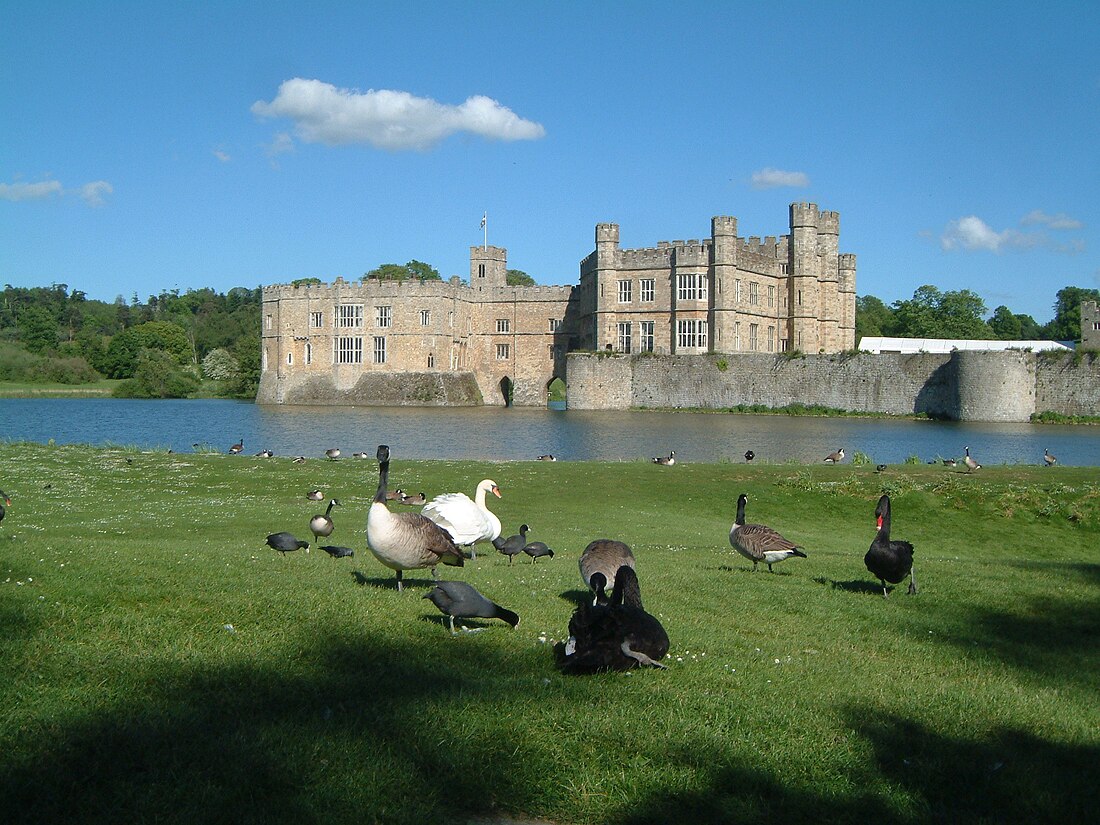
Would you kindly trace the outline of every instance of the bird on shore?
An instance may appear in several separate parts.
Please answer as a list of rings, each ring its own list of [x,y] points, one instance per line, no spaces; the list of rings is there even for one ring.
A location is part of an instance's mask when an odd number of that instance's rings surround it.
[[[354,556],[354,549],[342,546],[326,545],[322,545],[320,548],[334,558],[348,558]]]
[[[833,464],[840,463],[845,458],[845,449],[840,448],[823,459],[824,463],[829,463]]]
[[[751,462],[755,457],[754,451],[750,449],[745,452],[744,457],[747,462]]]
[[[402,490],[402,494],[397,503],[408,506],[417,506],[424,505],[427,501],[426,495],[423,491],[415,495],[411,495],[405,494]]]
[[[12,504],[11,499],[7,494],[0,490],[0,522],[2,522],[6,514],[5,504],[9,508]]]
[[[338,459],[341,453],[340,449],[336,448],[330,448],[325,451],[325,456],[331,460],[335,460]]]
[[[523,552],[531,557],[532,563],[536,562],[537,558],[542,557],[554,558],[554,551],[541,541],[527,543],[523,548]]]
[[[325,537],[326,538],[331,535],[334,529],[334,522],[331,516],[331,512],[334,506],[342,506],[338,499],[333,498],[329,502],[328,506],[324,514],[318,514],[313,516],[309,522],[309,526],[314,536],[315,540]]]
[[[884,598],[888,596],[886,583],[898,584],[908,576],[910,580],[908,591],[910,595],[918,593],[913,568],[913,545],[906,541],[890,540],[891,518],[891,505],[889,496],[881,495],[875,510],[877,534],[865,556],[865,566],[882,584]]]
[[[656,457],[652,458],[652,462],[659,465],[668,466],[673,466],[675,463],[675,451],[671,451],[668,457]]]
[[[767,564],[770,573],[773,565],[794,556],[806,558],[806,554],[801,551],[801,547],[783,537],[780,533],[770,527],[760,524],[745,524],[745,507],[749,497],[743,492],[738,498],[735,521],[730,530],[729,540],[734,549],[747,559],[753,561],[753,572],[757,570],[758,563],[763,562]]]
[[[320,501],[324,499],[325,495],[323,491],[319,489],[315,489],[307,492],[306,497],[308,500],[315,501]]]
[[[448,532],[456,544],[471,546],[479,542],[491,542],[500,536],[502,528],[499,518],[486,507],[486,494],[491,492],[498,498],[502,497],[499,488],[492,479],[483,479],[477,486],[473,500],[463,493],[445,493],[435,497],[422,508],[422,514]],[[471,558],[476,558],[476,553],[472,551]]]
[[[514,630],[520,622],[518,614],[493,602],[467,583],[458,581],[437,581],[430,592],[421,597],[429,600],[445,615],[450,618],[450,630],[452,634],[456,633],[454,625],[455,619],[479,618],[500,619],[511,625]]]
[[[454,566],[463,566],[465,558],[447,531],[422,514],[409,512],[391,513],[386,504],[386,496],[390,459],[390,448],[380,444],[377,451],[379,466],[379,484],[367,516],[367,533],[368,547],[377,560],[385,566],[395,571],[398,592],[403,591],[402,576],[404,570],[430,568],[435,579],[437,565],[441,563]]]
[[[582,553],[578,562],[580,574],[586,586],[593,590],[593,604],[601,603],[605,604],[609,601],[608,590],[614,590],[617,572],[624,567],[635,568],[635,558],[630,547],[623,542],[607,539],[598,539],[591,542]]]
[[[255,457],[269,458],[274,456],[273,451],[265,449],[260,451],[255,454]]]
[[[1055,465],[1057,461],[1056,457],[1049,453],[1049,450],[1044,450],[1044,454],[1043,458],[1045,466],[1051,466]]]
[[[405,493],[402,489],[398,488],[391,491],[387,491],[386,496],[386,501],[400,501],[404,497]]]
[[[972,458],[969,452],[969,447],[968,446],[964,447],[964,463],[967,468],[967,472],[972,472],[973,470],[980,469],[982,465]]]
[[[887,468],[887,464],[877,464],[875,470],[876,473],[880,473],[884,472]]]
[[[298,540],[295,536],[288,532],[283,531],[268,535],[266,538],[267,545],[283,554],[301,549],[305,549],[308,554],[310,546],[308,542]]]
[[[557,459],[551,454],[546,454],[544,455],[539,455],[536,460],[543,461],[556,461]]]
[[[562,673],[573,675],[591,674],[603,671],[623,671],[644,666],[665,669],[660,661],[670,649],[668,635],[658,619],[644,610],[636,570],[624,565],[615,575],[615,586],[608,604],[594,605],[584,601],[575,611],[569,622],[570,637],[563,650],[564,655],[560,662]]]
[[[366,459],[370,458],[369,453],[365,452],[354,452],[352,455],[353,458],[360,459]]]
[[[949,467],[957,467],[957,460],[953,458],[949,458],[942,460],[943,465]]]
[[[511,564],[515,555],[522,552],[527,543],[526,536],[530,529],[529,525],[523,523],[519,528],[519,533],[508,537],[508,538],[499,537],[491,542],[499,552],[508,557],[509,564]]]
[[[292,458],[292,463],[299,464],[305,463],[307,459],[304,455],[299,455]]]
[[[242,453],[244,448],[243,436],[239,441],[231,446],[228,451],[229,454],[234,455]]]

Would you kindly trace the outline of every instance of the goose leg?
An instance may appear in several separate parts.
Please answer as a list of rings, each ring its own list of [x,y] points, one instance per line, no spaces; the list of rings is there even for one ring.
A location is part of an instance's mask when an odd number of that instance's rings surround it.
[[[667,668],[644,653],[639,651],[632,651],[629,640],[625,640],[621,646],[622,652],[627,656],[635,660],[641,665],[655,667],[662,669],[667,669]]]
[[[454,616],[452,615],[449,617],[450,621],[450,631],[452,635],[456,635],[456,631],[454,625]]]
[[[917,584],[915,580],[915,570],[911,569],[910,574],[910,581],[908,589],[908,595],[914,595],[918,593]]]
[[[431,566],[431,571],[432,577],[434,581],[438,581],[439,579],[437,571],[437,569],[434,565],[432,568]]]
[[[757,572],[758,565],[758,561],[754,561],[753,564],[753,571],[751,572]]]
[[[396,578],[397,588],[398,592],[403,592],[402,577],[402,571],[397,569],[396,574]]]
[[[885,581],[880,579],[881,585],[882,583],[883,593],[883,597],[886,598],[888,597],[888,592],[887,590]]]
[[[772,568],[771,562],[767,564],[769,572],[770,573],[774,572]]]

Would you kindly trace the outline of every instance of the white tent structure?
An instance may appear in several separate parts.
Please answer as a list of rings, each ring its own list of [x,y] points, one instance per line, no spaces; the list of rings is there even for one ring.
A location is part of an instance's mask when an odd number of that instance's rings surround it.
[[[1020,341],[908,338],[900,338],[877,336],[864,336],[860,341],[858,350],[875,354],[884,353],[914,354],[919,353],[949,353],[956,350],[974,350],[995,351],[1016,350],[1037,352],[1053,350],[1062,351],[1071,351],[1074,347],[1055,341]]]

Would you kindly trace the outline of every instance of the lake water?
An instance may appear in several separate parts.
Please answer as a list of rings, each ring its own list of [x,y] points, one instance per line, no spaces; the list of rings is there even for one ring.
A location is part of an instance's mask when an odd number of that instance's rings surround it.
[[[899,464],[913,454],[925,461],[941,457],[961,457],[965,445],[982,464],[1039,464],[1046,448],[1065,465],[1100,466],[1100,426],[970,423],[636,411],[590,411],[502,408],[414,408],[259,406],[250,402],[221,400],[0,399],[0,440],[102,445],[110,444],[189,451],[197,444],[224,450],[243,437],[247,455],[267,448],[279,455],[321,456],[328,447],[339,447],[346,457],[359,450],[373,455],[377,444],[388,443],[398,456],[419,459],[525,460],[549,453],[562,460],[636,460],[675,452],[678,460],[691,462],[742,461],[746,449],[754,450],[758,461],[816,463],[841,446],[850,458],[857,450],[870,456],[875,463]]]

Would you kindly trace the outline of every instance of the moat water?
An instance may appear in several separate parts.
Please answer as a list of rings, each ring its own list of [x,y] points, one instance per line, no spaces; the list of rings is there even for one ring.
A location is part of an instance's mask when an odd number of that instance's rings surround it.
[[[242,437],[248,456],[267,448],[277,455],[319,457],[329,448],[338,447],[346,457],[359,450],[373,455],[378,443],[389,443],[395,455],[417,459],[527,460],[548,453],[562,460],[639,460],[675,452],[679,462],[744,461],[743,454],[751,448],[758,462],[817,462],[842,446],[849,458],[857,451],[869,455],[874,463],[897,464],[914,455],[927,462],[942,457],[961,457],[964,446],[983,464],[1038,464],[1046,448],[1065,465],[1100,466],[1100,426],[930,422],[888,419],[826,418],[672,412],[473,408],[271,407],[226,400],[0,399],[0,441],[130,446],[188,452],[197,446],[224,451]]]

